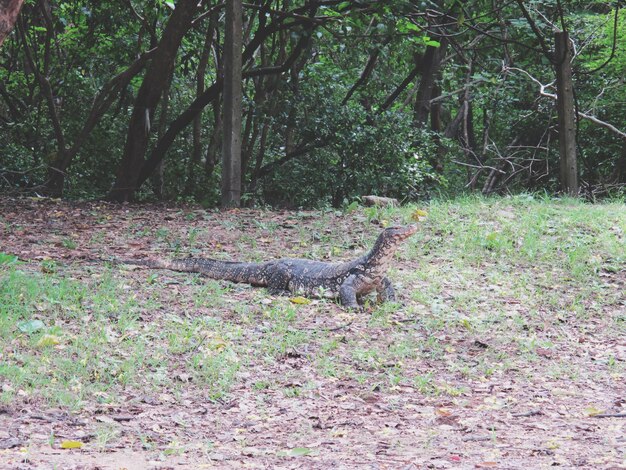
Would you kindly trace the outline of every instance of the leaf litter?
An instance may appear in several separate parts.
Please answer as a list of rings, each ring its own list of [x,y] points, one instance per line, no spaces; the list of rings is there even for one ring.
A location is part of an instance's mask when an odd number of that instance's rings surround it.
[[[22,262],[0,265],[0,282],[10,269],[87,284],[109,274],[128,287],[121,291],[138,305],[139,316],[122,337],[112,330],[106,337],[112,354],[132,337],[163,343],[158,331],[177,325],[181,333],[160,360],[147,367],[151,374],[163,373],[160,383],[136,375],[131,382],[115,381],[112,391],[88,393],[72,411],[0,375],[0,390],[11,399],[0,405],[0,468],[294,468],[542,468],[623,468],[626,464],[626,386],[624,360],[624,291],[626,280],[623,269],[601,270],[594,279],[599,293],[587,295],[578,314],[576,298],[584,290],[556,267],[541,275],[528,266],[510,266],[533,278],[522,289],[510,278],[493,279],[498,263],[485,259],[465,270],[454,260],[455,253],[438,252],[439,227],[424,222],[421,237],[396,257],[398,264],[390,272],[403,304],[371,308],[364,314],[345,312],[330,301],[274,297],[259,289],[179,274],[105,265],[97,259],[190,255],[255,261],[287,256],[332,260],[353,258],[368,247],[380,229],[358,213],[261,211],[246,209],[218,212],[163,205],[115,205],[4,198],[0,210],[3,227],[1,252]],[[92,321],[98,307],[85,297],[75,312],[39,298],[33,319],[24,319],[13,328],[18,342],[40,348],[62,348],[80,333],[77,324]],[[227,379],[210,367],[218,358],[232,364],[233,377],[225,393],[211,397],[205,384]],[[91,378],[96,383],[106,373],[123,374],[101,356]],[[213,322],[237,325],[228,335],[210,329]],[[486,250],[499,250],[499,237],[486,235]],[[9,344],[1,351],[3,361],[18,361]],[[209,382],[190,372],[187,364],[195,363]],[[61,324],[52,325],[46,315],[53,310]],[[518,209],[503,205],[503,209],[513,220]],[[414,210],[407,216],[419,219],[425,214]],[[69,385],[76,394],[81,384]]]

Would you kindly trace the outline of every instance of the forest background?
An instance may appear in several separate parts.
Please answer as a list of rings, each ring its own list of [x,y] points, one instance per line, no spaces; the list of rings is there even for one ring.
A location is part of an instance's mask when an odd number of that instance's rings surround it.
[[[578,165],[582,193],[590,197],[623,197],[626,180],[626,51],[626,14],[620,1],[524,1],[518,0],[262,1],[243,2],[242,47],[241,173],[242,203],[297,207],[341,206],[366,193],[396,197],[406,201],[442,193],[454,195],[470,190],[487,194],[523,191],[559,192],[559,141],[554,84],[555,78],[554,32],[566,31],[571,39]],[[106,198],[119,201],[159,199],[200,202],[210,207],[219,203],[222,147],[224,135],[223,97],[228,4],[205,1],[57,1],[25,1],[15,29],[0,48],[0,190],[77,198]]]

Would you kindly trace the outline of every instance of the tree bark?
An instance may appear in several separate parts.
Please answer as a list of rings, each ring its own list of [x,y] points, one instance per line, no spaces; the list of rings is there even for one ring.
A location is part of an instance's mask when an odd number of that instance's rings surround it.
[[[222,163],[222,182],[221,203],[222,207],[239,207],[241,202],[241,135],[242,113],[242,47],[243,35],[242,26],[242,0],[230,0],[226,5],[224,56],[223,130],[224,128]]]
[[[147,70],[136,98],[129,125],[124,153],[116,174],[116,182],[106,198],[116,201],[127,201],[132,199],[137,188],[140,172],[145,162],[145,153],[148,147],[150,132],[155,110],[167,85],[182,38],[190,27],[197,8],[197,0],[179,0],[174,11],[168,21],[158,46],[157,51]]]
[[[0,47],[5,39],[14,28],[17,18],[23,3],[23,0],[0,0]]]
[[[559,138],[561,190],[571,196],[577,196],[579,191],[577,165],[575,114],[574,97],[571,64],[572,57],[570,43],[567,32],[556,32],[555,37],[555,47],[557,94],[557,103]]]
[[[163,99],[161,99],[159,116],[156,134],[159,138],[165,131],[169,113],[170,91],[173,78],[173,69],[172,72],[168,78],[167,84],[163,94]],[[162,161],[153,176],[152,183],[153,191],[159,200],[163,200],[165,197],[165,161]]]
[[[622,142],[621,155],[617,161],[614,169],[611,175],[610,182],[617,184],[626,184],[626,138]]]
[[[439,47],[428,46],[421,62],[422,67],[421,72],[422,77],[419,85],[418,92],[414,108],[414,122],[420,127],[424,127],[427,122],[431,106],[430,102],[433,96],[433,90],[435,86],[435,81],[441,66],[445,52],[447,41],[444,37],[436,38],[440,43]]]

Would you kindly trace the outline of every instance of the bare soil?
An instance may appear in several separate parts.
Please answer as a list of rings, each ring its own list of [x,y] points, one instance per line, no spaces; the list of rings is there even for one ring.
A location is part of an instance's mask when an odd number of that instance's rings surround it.
[[[615,327],[616,317],[624,315],[624,302],[589,307],[591,315],[579,317],[558,305],[546,308],[528,325],[538,345],[526,349],[506,334],[506,324],[475,331],[461,318],[436,327],[437,308],[421,303],[413,293],[428,289],[428,280],[414,274],[427,269],[435,274],[452,268],[434,246],[426,259],[408,252],[436,238],[436,227],[424,225],[425,237],[399,254],[392,276],[402,305],[383,313],[380,322],[373,319],[374,307],[363,313],[346,312],[333,302],[319,301],[297,306],[298,318],[293,328],[316,335],[312,341],[273,359],[250,357],[225,396],[215,401],[191,380],[181,394],[136,383],[113,390],[118,399],[113,407],[89,397],[76,412],[49,405],[34,394],[0,405],[0,468],[17,469],[345,468],[399,469],[450,468],[537,469],[541,468],[626,469],[626,339]],[[288,256],[314,256],[330,260],[347,259],[362,252],[381,228],[362,217],[335,213],[240,210],[213,212],[196,208],[155,205],[132,206],[0,198],[0,252],[13,253],[26,262],[18,268],[40,273],[42,259],[57,259],[60,274],[86,283],[101,266],[91,260],[103,258],[187,255],[191,250],[190,229],[198,229],[192,246],[211,257],[258,259]],[[180,281],[184,275],[172,274],[163,288],[168,312],[144,310],[141,322],[159,322],[164,315],[174,313],[184,318],[207,314],[237,324],[237,305],[247,304],[257,324],[242,323],[242,343],[256,341],[267,304],[279,302],[260,289],[229,285],[224,304],[214,309],[195,306],[187,300],[192,288]],[[439,297],[444,306],[468,292],[491,298],[480,308],[497,305],[507,312],[524,317],[537,302],[531,296],[568,286],[544,286],[542,291],[529,289],[529,299],[510,294],[479,272],[465,282],[463,272],[442,284]],[[436,354],[423,349],[400,364],[374,360],[357,373],[328,375],[319,371],[320,343],[335,339],[334,361],[355,371],[355,347],[383,351],[393,348],[402,337],[423,345],[433,341],[443,348]],[[618,299],[626,290],[625,272],[598,273],[598,288]],[[88,445],[103,422],[116,431],[105,447]],[[150,270],[116,270],[133,286],[144,286]],[[82,449],[61,449],[58,444],[66,438],[87,443]],[[431,375],[435,388],[421,387],[413,378]],[[393,368],[400,368],[400,380],[383,382]],[[490,373],[476,373],[478,365],[493,364]],[[167,228],[167,236],[154,236],[160,228]],[[132,287],[141,303],[143,290]],[[272,385],[264,389],[254,386],[261,381]],[[147,436],[149,447],[137,436]],[[488,262],[476,268],[488,270]],[[571,290],[563,298],[577,295]]]

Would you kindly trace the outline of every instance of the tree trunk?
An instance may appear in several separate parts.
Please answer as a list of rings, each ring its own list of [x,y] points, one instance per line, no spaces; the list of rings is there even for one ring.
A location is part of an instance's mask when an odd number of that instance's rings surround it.
[[[561,190],[571,196],[577,196],[579,191],[577,167],[576,137],[574,97],[572,78],[571,61],[572,56],[569,38],[567,32],[556,32],[555,37],[555,49],[557,88],[557,103],[559,138],[560,166]]]
[[[201,112],[203,108],[217,98],[222,93],[223,83],[222,77],[218,74],[216,81],[191,103],[185,111],[172,121],[167,131],[152,150],[148,159],[141,170],[137,188],[143,183],[155,169],[160,161],[164,158],[167,151],[179,133]],[[249,78],[267,75],[279,75],[289,69],[302,52],[305,44],[309,42],[307,37],[302,37],[289,57],[281,64],[266,67],[249,69],[242,73],[242,77]],[[256,51],[265,40],[273,34],[278,32],[287,26],[280,23],[271,23],[266,27],[262,27],[263,22],[259,22],[259,27],[251,41],[247,44],[242,59],[242,63],[252,60]],[[308,7],[308,16],[313,17],[318,7],[314,5]],[[309,23],[301,20],[312,29],[316,23]],[[207,163],[207,173],[213,167]],[[289,23],[290,27],[298,22]]]
[[[5,39],[14,28],[17,18],[23,3],[23,0],[0,0],[0,47]]]
[[[160,138],[165,131],[168,118],[170,95],[170,90],[173,78],[173,73],[169,76],[167,85],[166,85],[160,105],[160,109],[157,130],[157,136]],[[162,161],[157,168],[157,172],[153,175],[152,184],[153,191],[158,199],[162,201],[165,197],[165,181],[164,177],[165,173],[165,161]]]
[[[224,93],[223,120],[224,136],[223,141],[222,188],[221,203],[222,207],[239,207],[241,202],[241,140],[242,106],[242,4],[241,0],[232,0],[226,4],[224,56]]]
[[[174,11],[168,21],[157,49],[156,53],[147,70],[136,98],[129,125],[124,153],[116,174],[116,181],[107,198],[116,201],[127,201],[132,199],[137,188],[140,172],[145,162],[145,154],[148,146],[152,120],[157,106],[166,87],[173,68],[179,46],[184,35],[190,27],[193,16],[197,8],[197,0],[179,0]]]
[[[441,66],[445,52],[447,40],[443,37],[441,38],[434,38],[440,41],[440,47],[428,46],[424,55],[421,61],[421,77],[416,100],[414,107],[414,122],[419,127],[424,127],[427,122],[431,106],[430,102],[433,96],[433,91],[435,87],[435,81]]]
[[[626,184],[626,140],[623,140],[622,143],[621,155],[617,161],[614,169],[611,175],[610,181],[616,184]]]
[[[222,116],[221,107],[221,101],[218,96],[214,101],[213,109],[214,117],[214,124],[211,136],[207,148],[205,160],[204,171],[205,177],[206,179],[210,178],[219,160],[219,154],[221,150],[222,144],[221,142],[223,134]]]

